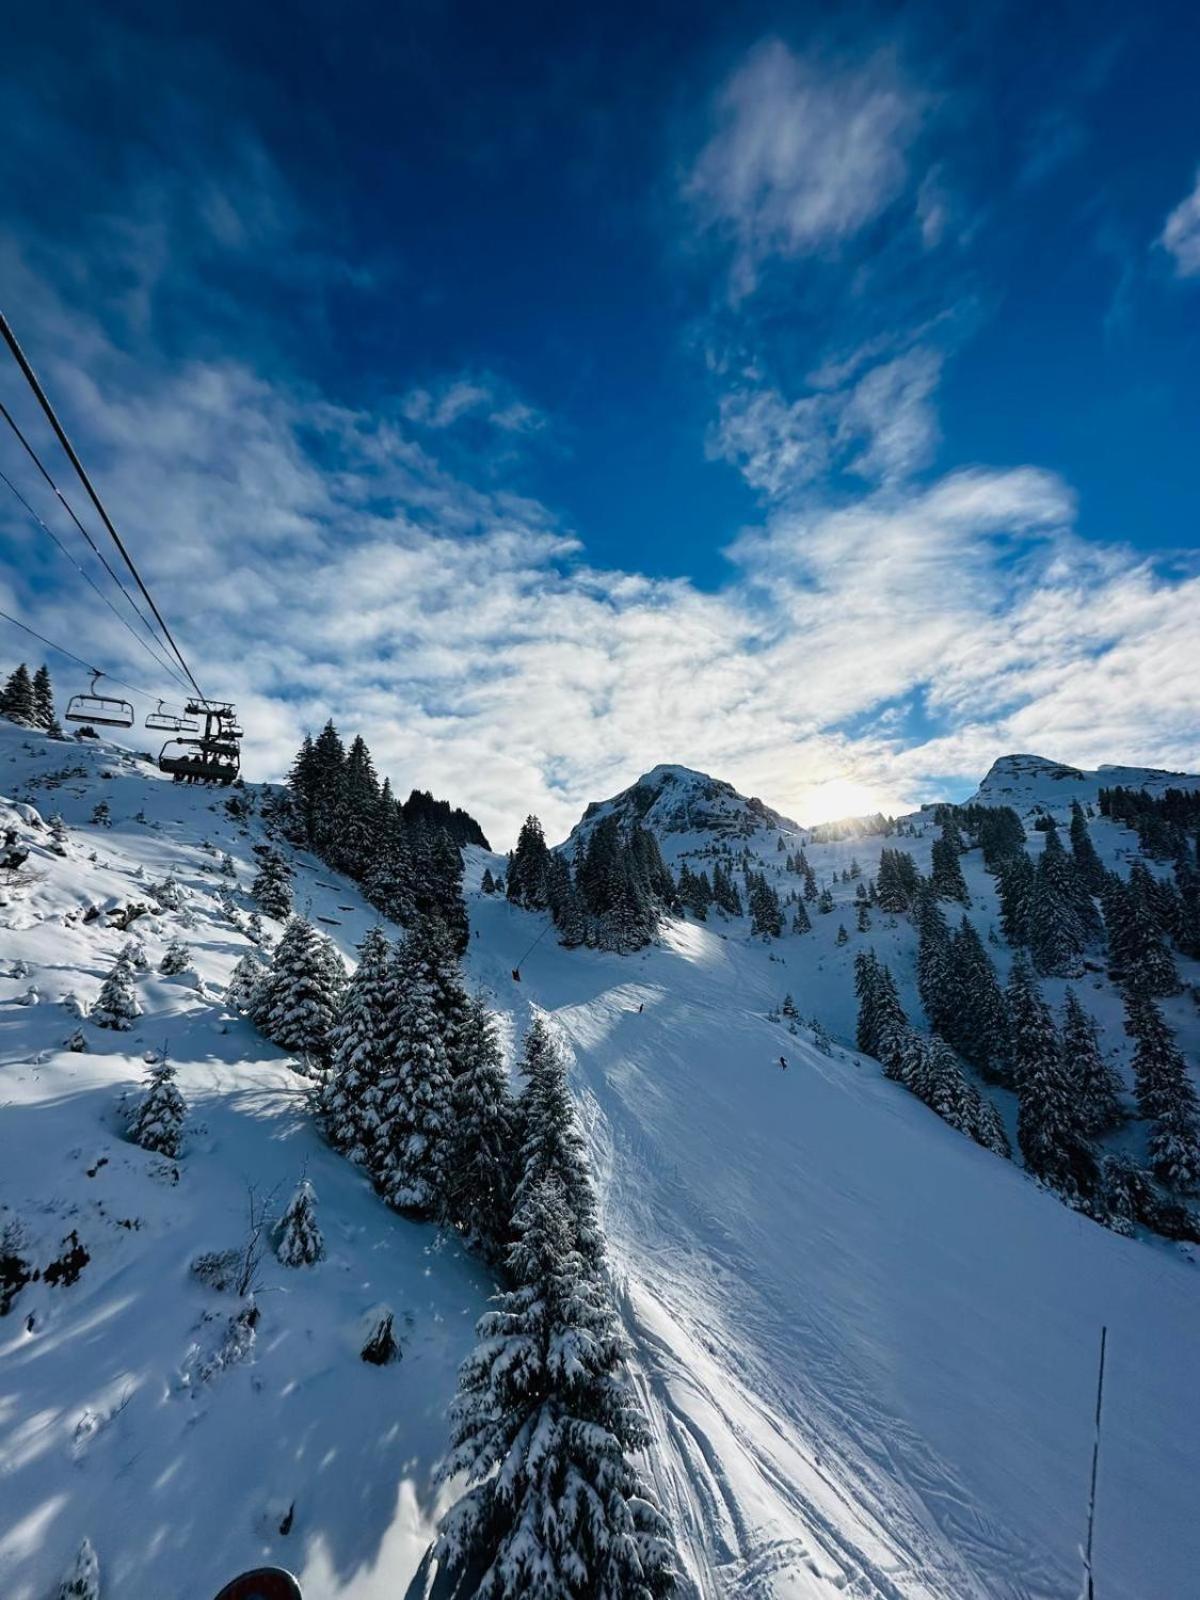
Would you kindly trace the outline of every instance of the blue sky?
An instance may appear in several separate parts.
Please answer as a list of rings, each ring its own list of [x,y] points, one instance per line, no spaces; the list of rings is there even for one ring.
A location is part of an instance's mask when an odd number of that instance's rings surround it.
[[[497,7],[432,5],[266,8],[191,5],[28,8],[10,22],[0,79],[0,300],[44,375],[205,684],[244,705],[251,773],[277,776],[303,726],[327,715],[366,734],[399,785],[419,780],[474,808],[502,841],[529,808],[563,833],[582,805],[665,759],[706,767],[800,816],[967,792],[994,756],[1018,747],[1069,760],[1196,765],[1200,364],[1200,17],[1191,5],[1059,4],[777,6]],[[19,510],[0,505],[0,605],[150,688],[154,667]],[[0,443],[0,463],[52,520],[12,446]],[[37,427],[7,371],[0,392]]]

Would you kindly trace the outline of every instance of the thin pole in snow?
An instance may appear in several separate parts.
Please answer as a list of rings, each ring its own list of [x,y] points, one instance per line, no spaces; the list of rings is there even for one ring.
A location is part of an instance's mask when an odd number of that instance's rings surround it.
[[[1107,1329],[1105,1324],[1101,1332],[1091,1478],[1088,1517],[1088,1526],[1085,1558],[1086,1600],[1094,1600],[1093,1541],[1097,1488],[1098,1461],[1100,1441],[1102,1405]]]

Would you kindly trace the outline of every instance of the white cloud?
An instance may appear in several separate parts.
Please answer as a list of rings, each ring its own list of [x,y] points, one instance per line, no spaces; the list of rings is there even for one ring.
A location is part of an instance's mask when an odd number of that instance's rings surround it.
[[[918,348],[864,370],[854,382],[837,389],[823,387],[790,403],[775,388],[743,387],[721,396],[717,420],[706,439],[709,459],[725,459],[738,467],[750,485],[770,500],[783,500],[840,467],[869,482],[892,482],[909,476],[930,462],[940,436],[931,400],[941,373],[941,357],[934,350]],[[819,376],[835,382],[860,368],[855,359]]]
[[[1200,276],[1200,171],[1198,171],[1193,189],[1172,211],[1167,219],[1159,242],[1174,257],[1176,274],[1180,277]]]
[[[580,541],[540,504],[476,483],[446,465],[454,415],[493,417],[522,402],[473,373],[428,386],[416,416],[370,414],[333,401],[271,360],[269,382],[247,357],[163,366],[98,289],[94,257],[72,263],[69,299],[0,245],[2,299],[22,308],[20,331],[203,684],[242,706],[251,776],[281,776],[303,731],[332,715],[347,734],[362,731],[399,789],[418,783],[471,808],[501,846],[531,808],[561,837],[587,801],[611,792],[663,759],[716,771],[797,817],[837,779],[870,789],[885,804],[934,797],[947,777],[970,783],[1006,748],[1032,748],[1062,759],[1193,763],[1200,687],[1179,665],[1200,658],[1200,593],[1193,575],[1164,575],[1120,548],[1085,546],[1074,536],[1074,496],[1057,476],[1031,468],[961,471],[919,486],[909,476],[932,449],[936,353],[875,343],[813,378],[800,402],[753,381],[724,411],[715,442],[777,506],[732,547],[729,581],[717,591],[588,565]],[[67,568],[58,588],[44,581],[56,555],[24,540],[3,604],[49,635],[159,693],[149,661]],[[866,488],[852,505],[796,507],[786,489],[821,476],[827,461],[863,474]],[[916,743],[903,732],[910,699],[949,732]],[[176,284],[187,265],[169,233],[163,247]],[[41,511],[59,528],[55,506],[22,479]]]
[[[716,105],[716,129],[687,178],[686,193],[703,222],[722,231],[735,241],[734,291],[741,296],[753,290],[759,266],[770,255],[794,257],[822,251],[854,235],[899,195],[907,179],[907,153],[920,125],[921,98],[902,84],[891,60],[881,56],[859,69],[833,69],[794,54],[779,40],[768,40],[754,49],[723,88]]]

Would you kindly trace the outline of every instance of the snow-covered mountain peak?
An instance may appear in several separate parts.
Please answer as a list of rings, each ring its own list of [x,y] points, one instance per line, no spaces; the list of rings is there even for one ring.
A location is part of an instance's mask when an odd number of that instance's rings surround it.
[[[994,762],[970,802],[994,806],[1010,806],[1023,816],[1038,812],[1065,814],[1076,799],[1083,805],[1096,803],[1100,789],[1122,786],[1159,794],[1170,788],[1193,789],[1200,786],[1200,777],[1167,770],[1107,764],[1092,772],[1026,752],[1002,756]]]
[[[726,837],[748,837],[763,829],[800,833],[799,825],[768,807],[761,799],[743,796],[732,784],[679,764],[658,764],[633,784],[610,799],[591,803],[569,837],[567,847],[572,850],[604,819],[616,813],[625,829],[637,823],[655,833],[661,842],[668,835],[705,834]]]

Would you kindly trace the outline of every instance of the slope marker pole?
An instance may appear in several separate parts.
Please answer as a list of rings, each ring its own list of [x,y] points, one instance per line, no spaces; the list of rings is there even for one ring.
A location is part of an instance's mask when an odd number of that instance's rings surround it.
[[[1089,1502],[1087,1539],[1084,1565],[1086,1581],[1086,1600],[1094,1600],[1093,1541],[1097,1491],[1098,1464],[1100,1441],[1103,1388],[1105,1364],[1107,1328],[1104,1324],[1101,1333],[1094,1434]]]

